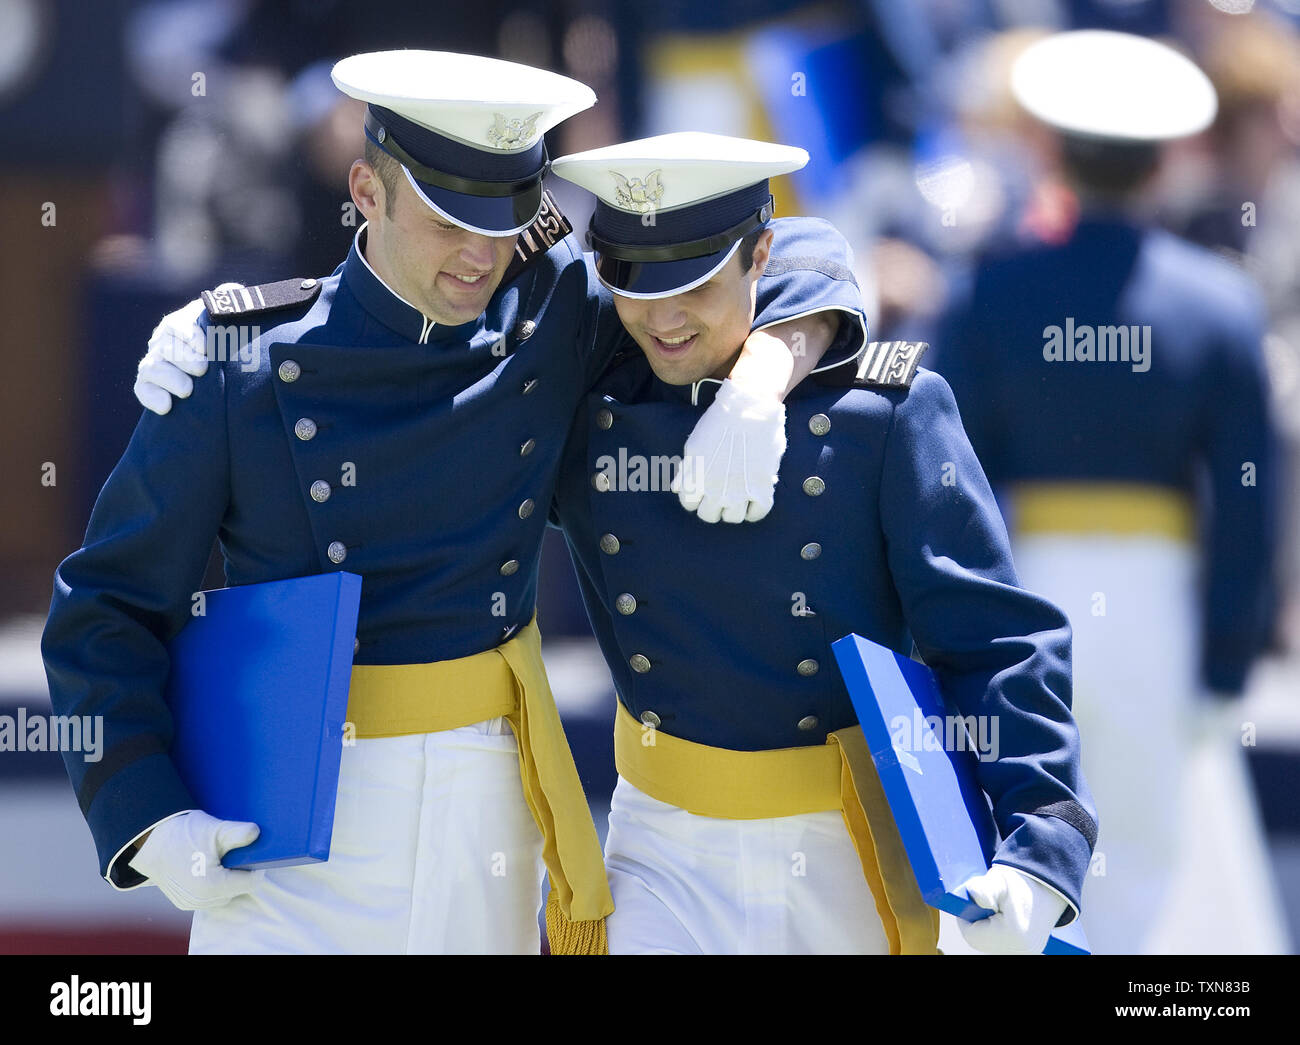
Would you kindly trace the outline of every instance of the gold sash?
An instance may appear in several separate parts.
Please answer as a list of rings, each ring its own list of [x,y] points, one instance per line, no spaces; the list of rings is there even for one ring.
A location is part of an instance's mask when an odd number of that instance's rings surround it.
[[[1190,499],[1179,490],[1150,484],[1080,481],[1076,482],[1023,482],[1011,487],[1012,519],[1017,535],[1052,534],[1106,534],[1128,536],[1147,534],[1191,542],[1195,534],[1195,513]]]
[[[540,635],[535,619],[501,647],[454,660],[404,665],[353,665],[347,717],[359,739],[445,731],[504,716],[517,736],[524,795],[543,838],[543,856],[552,885],[545,913],[552,954],[607,954],[605,918],[614,911],[599,842],[541,659]]]
[[[859,725],[830,733],[825,745],[749,752],[710,747],[642,727],[619,702],[615,727],[615,754],[618,773],[650,797],[698,815],[731,819],[762,819],[839,809],[855,846],[893,954],[937,954],[939,914],[923,900]]]

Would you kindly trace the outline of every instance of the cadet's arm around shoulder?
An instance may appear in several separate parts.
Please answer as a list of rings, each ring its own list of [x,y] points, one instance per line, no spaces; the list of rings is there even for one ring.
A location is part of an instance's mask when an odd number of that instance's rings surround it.
[[[169,666],[167,642],[186,622],[229,500],[230,468],[224,373],[221,369],[198,385],[186,410],[164,418],[144,411],[126,450],[98,496],[83,545],[58,567],[42,646],[53,711],[95,724],[100,742],[95,753],[63,752],[65,765],[96,844],[102,873],[116,888],[130,888],[141,881],[121,857],[131,841],[162,820],[195,805],[169,757],[172,722],[164,695]]]
[[[862,297],[852,270],[852,252],[843,236],[829,223],[819,218],[784,218],[772,223],[773,239],[755,290],[755,315],[751,335],[732,375],[734,381],[742,365],[768,375],[769,382],[784,374],[787,383],[772,391],[781,399],[825,360],[828,367],[858,354],[867,337]]]
[[[783,401],[790,391],[812,372],[836,339],[841,323],[839,311],[826,309],[752,330],[728,378],[737,385],[757,396],[770,396]]]
[[[242,289],[242,284],[229,282],[222,284],[163,317],[153,331],[149,339],[146,353],[138,363],[134,394],[143,407],[157,414],[168,414],[175,398],[186,399],[193,393],[193,379],[206,375],[210,356],[208,340],[209,318],[206,301],[224,301],[229,299],[229,292]]]

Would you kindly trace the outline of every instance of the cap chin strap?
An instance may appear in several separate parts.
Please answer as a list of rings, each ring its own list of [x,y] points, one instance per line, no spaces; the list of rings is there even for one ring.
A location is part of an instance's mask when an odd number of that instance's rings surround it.
[[[551,167],[549,156],[543,139],[543,165],[536,173],[525,178],[508,182],[488,181],[465,178],[429,167],[416,160],[401,146],[368,108],[364,122],[366,134],[381,149],[405,166],[417,180],[429,183],[448,190],[474,196],[498,198],[516,196],[537,186]]]
[[[774,210],[774,198],[769,195],[767,202],[758,210],[729,229],[711,236],[687,242],[656,246],[621,244],[606,240],[594,231],[594,215],[588,231],[588,240],[592,249],[598,253],[620,261],[639,263],[668,262],[704,256],[727,248],[734,242],[771,220]]]

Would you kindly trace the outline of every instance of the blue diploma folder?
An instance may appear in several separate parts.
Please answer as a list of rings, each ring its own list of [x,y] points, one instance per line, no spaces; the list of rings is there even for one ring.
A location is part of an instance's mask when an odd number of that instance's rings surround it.
[[[992,913],[973,902],[959,886],[969,878],[987,872],[999,840],[991,808],[976,778],[977,752],[974,742],[945,743],[946,722],[954,721],[929,667],[855,634],[833,642],[832,648],[864,733],[923,898],[933,907],[969,921],[978,921]],[[1069,925],[1054,931],[1043,954],[1090,954],[1078,917]]]
[[[226,868],[266,868],[327,860],[329,855],[361,587],[359,575],[338,572],[203,592],[202,615],[195,615],[170,644],[171,667],[166,696],[176,722],[171,757],[199,807],[218,819],[255,822],[262,832],[253,844],[231,850],[221,861]]]

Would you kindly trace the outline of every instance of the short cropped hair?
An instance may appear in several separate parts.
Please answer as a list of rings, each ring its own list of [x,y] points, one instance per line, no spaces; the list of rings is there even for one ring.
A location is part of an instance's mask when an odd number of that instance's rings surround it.
[[[1103,196],[1122,197],[1140,188],[1154,172],[1160,160],[1160,146],[1152,142],[1136,142],[1132,143],[1088,138],[1068,133],[1062,135],[1062,165],[1068,178],[1082,188]]]
[[[760,237],[766,226],[761,226],[749,233],[741,240],[737,252],[741,267],[742,273],[747,273],[753,266],[753,254]]]
[[[392,218],[398,184],[402,176],[401,167],[397,160],[377,146],[367,137],[364,149],[364,159],[372,166],[385,190],[385,217]]]

